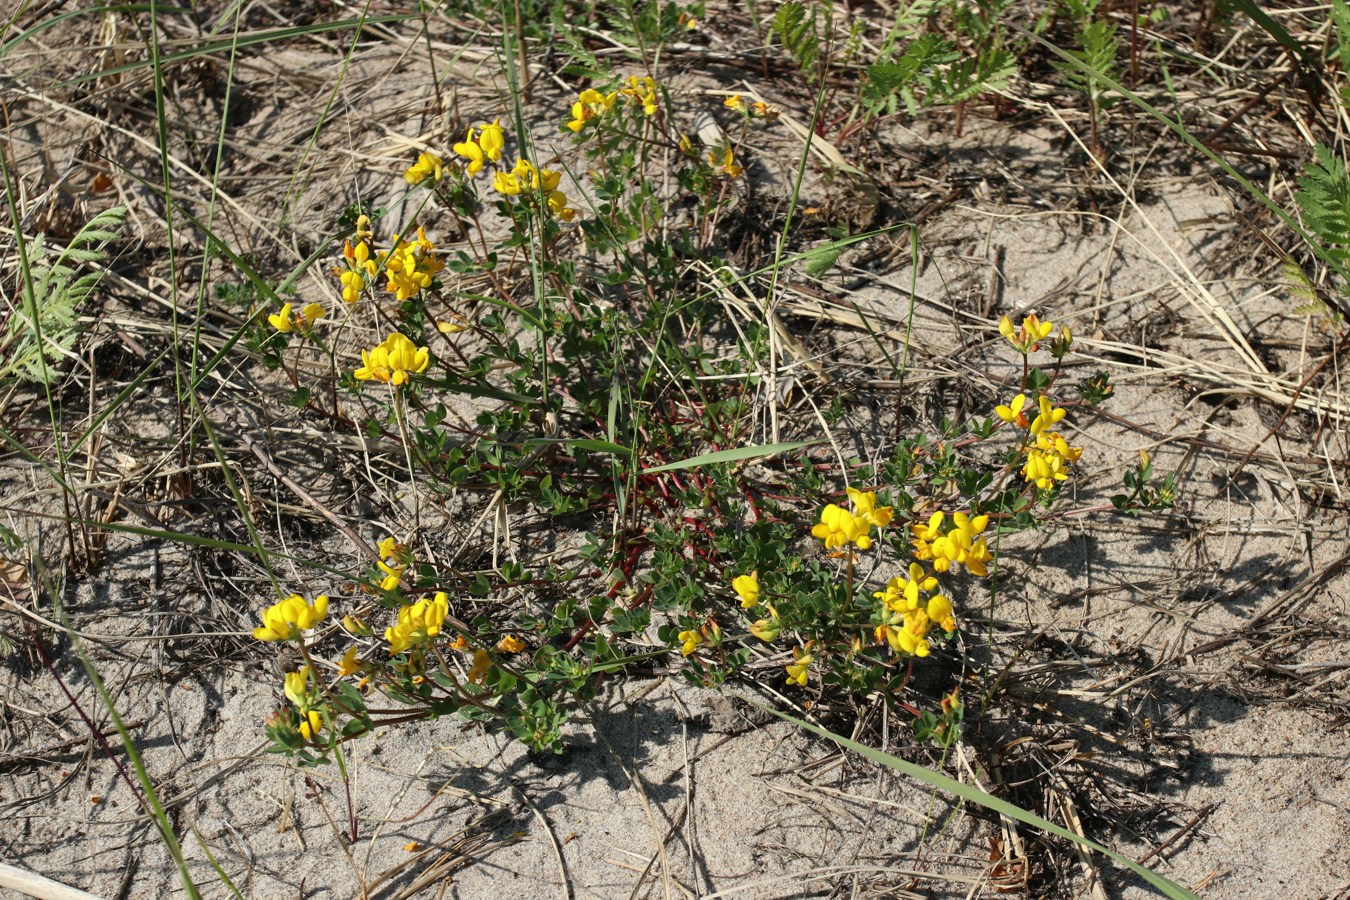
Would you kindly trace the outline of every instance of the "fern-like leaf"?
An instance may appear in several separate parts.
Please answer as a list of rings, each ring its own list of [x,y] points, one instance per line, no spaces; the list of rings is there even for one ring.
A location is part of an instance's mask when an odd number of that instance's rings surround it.
[[[1334,156],[1326,146],[1319,144],[1314,147],[1314,160],[1305,167],[1304,174],[1298,177],[1299,190],[1295,192],[1295,199],[1310,230],[1323,246],[1329,256],[1343,267],[1350,262],[1350,179],[1344,161]]]
[[[26,296],[22,308],[10,317],[3,341],[6,351],[0,370],[0,377],[18,374],[31,380],[48,381],[52,374],[52,364],[68,351],[78,334],[77,311],[97,286],[103,275],[98,271],[77,275],[79,269],[104,258],[103,245],[114,239],[127,211],[125,207],[113,207],[96,215],[53,256],[41,234],[30,241],[25,249],[30,262],[31,303]]]
[[[808,14],[806,6],[797,0],[789,0],[776,11],[772,21],[772,30],[806,76],[813,78],[817,75],[820,58],[820,45],[816,30],[815,9]]]
[[[894,114],[897,110],[896,98],[902,99],[910,114],[917,113],[922,105],[931,105],[931,100],[920,101],[915,91],[920,88],[928,95],[935,93],[934,88],[941,83],[936,68],[960,59],[953,44],[936,34],[926,34],[913,41],[900,58],[890,63],[876,63],[869,67],[861,98],[865,107],[874,114]]]

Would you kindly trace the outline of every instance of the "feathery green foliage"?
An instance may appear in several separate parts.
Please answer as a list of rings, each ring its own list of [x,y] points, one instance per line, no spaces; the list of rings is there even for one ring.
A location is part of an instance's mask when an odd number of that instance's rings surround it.
[[[1312,234],[1321,242],[1329,257],[1342,266],[1350,262],[1350,179],[1344,161],[1334,156],[1326,146],[1319,144],[1314,149],[1314,160],[1309,163],[1297,180],[1300,189],[1295,194],[1295,199]]]
[[[10,317],[0,344],[4,361],[0,366],[0,378],[15,376],[38,382],[50,382],[53,364],[70,348],[78,334],[77,315],[79,308],[101,280],[103,272],[79,271],[88,264],[100,262],[104,258],[103,245],[114,239],[127,211],[125,207],[117,206],[99,213],[57,253],[49,249],[40,234],[27,245],[31,269],[31,296],[25,291],[23,305]]]
[[[809,12],[804,4],[795,0],[790,0],[778,9],[772,21],[772,29],[793,59],[806,75],[813,80],[817,77],[821,60],[820,41],[817,32],[816,12],[813,6]]]

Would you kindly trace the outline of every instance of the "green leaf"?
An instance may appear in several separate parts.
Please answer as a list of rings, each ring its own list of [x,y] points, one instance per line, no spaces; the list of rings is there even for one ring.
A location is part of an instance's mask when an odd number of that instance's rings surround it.
[[[654,473],[743,460],[766,457],[818,444],[819,440],[811,441],[783,442],[774,444],[751,446],[713,452],[670,463],[642,469],[642,473]]]

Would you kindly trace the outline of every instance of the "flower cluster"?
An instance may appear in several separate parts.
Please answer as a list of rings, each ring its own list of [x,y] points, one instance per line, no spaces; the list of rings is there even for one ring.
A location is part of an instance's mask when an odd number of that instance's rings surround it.
[[[312,604],[297,594],[293,594],[265,610],[262,617],[263,625],[253,631],[254,639],[268,642],[298,640],[304,631],[312,628],[326,617],[329,601],[328,596],[317,596]]]
[[[542,192],[549,211],[566,221],[573,221],[577,212],[569,207],[566,195],[558,189],[562,173],[537,168],[522,156],[510,171],[499,170],[493,177],[493,188],[505,196],[536,195]]]
[[[970,516],[962,511],[952,514],[950,525],[945,528],[946,515],[940,511],[932,514],[927,523],[917,523],[910,526],[913,536],[912,543],[916,559],[923,561],[931,560],[935,571],[946,572],[954,565],[963,565],[971,573],[980,576],[988,575],[988,564],[993,560],[984,537],[980,537],[987,527],[989,519],[987,515]]]
[[[1069,466],[1081,457],[1082,448],[1071,447],[1059,432],[1045,432],[1036,436],[1035,444],[1027,449],[1027,459],[1022,471],[1026,481],[1035,484],[1039,489],[1048,491],[1054,488],[1057,483],[1067,479]]]
[[[770,121],[779,118],[780,112],[776,108],[762,101],[757,101],[747,104],[740,94],[732,94],[724,100],[724,106],[744,116],[748,119]]]
[[[398,611],[396,624],[386,630],[385,636],[390,645],[390,655],[402,654],[429,639],[439,635],[448,612],[448,596],[443,592],[437,592],[432,599],[425,598],[410,605],[404,605]]]
[[[277,314],[268,314],[268,321],[278,332],[285,333],[296,331],[303,333],[310,331],[314,323],[326,314],[324,308],[316,303],[310,303],[306,305],[298,312],[294,311],[290,303],[285,303]]]
[[[658,111],[657,84],[650,77],[630,76],[618,90],[605,93],[589,88],[581,91],[571,107],[569,120],[563,124],[566,129],[579,134],[589,125],[597,123],[607,114],[612,111],[621,97],[642,108],[644,115],[653,116]]]
[[[577,101],[571,106],[571,119],[563,126],[575,133],[580,133],[588,124],[596,122],[606,113],[612,110],[619,96],[619,91],[604,94],[592,89],[585,89],[580,92]]]
[[[1026,401],[1025,395],[1019,393],[1008,406],[998,405],[994,411],[1000,419],[1028,431],[1030,440],[1026,447],[1026,460],[1022,473],[1026,482],[1034,484],[1041,490],[1052,490],[1058,482],[1067,480],[1070,466],[1081,458],[1082,448],[1072,447],[1062,435],[1051,429],[1065,418],[1067,410],[1053,406],[1049,398],[1041,394],[1037,403],[1038,416],[1030,420],[1022,411]]]
[[[408,300],[431,286],[435,276],[444,268],[444,261],[434,254],[435,246],[426,236],[424,228],[419,226],[416,240],[408,241],[394,235],[393,248],[387,253],[379,254],[387,277],[386,292],[394,294],[400,302]]]
[[[621,94],[631,99],[634,103],[642,106],[644,114],[648,116],[655,115],[658,110],[657,87],[655,80],[649,77],[630,76],[625,82],[620,91]]]
[[[454,152],[465,160],[464,170],[470,177],[477,176],[490,162],[494,169],[492,187],[503,196],[531,196],[542,193],[545,207],[553,214],[566,221],[573,221],[577,212],[568,205],[568,198],[559,188],[562,174],[537,167],[521,156],[508,171],[502,163],[505,135],[499,119],[490,124],[469,128],[464,140],[453,145]],[[579,130],[587,118],[599,115],[593,107],[597,104],[607,110],[606,97],[593,91],[585,91],[573,110],[574,120],[580,123],[572,130]],[[411,178],[416,174],[424,178],[420,162],[408,170],[404,178]],[[608,102],[612,107],[615,95],[610,95]],[[424,237],[419,229],[419,244]],[[400,300],[406,299],[400,292]]]
[[[429,366],[429,350],[425,347],[417,347],[412,340],[400,333],[390,333],[385,341],[368,351],[362,350],[363,365],[354,372],[356,380],[375,380],[397,386],[408,382],[411,375],[423,373]]]
[[[949,634],[957,629],[951,601],[945,596],[935,592],[938,587],[937,579],[927,573],[917,562],[909,565],[909,579],[899,576],[891,579],[885,590],[873,595],[884,604],[880,623],[875,630],[876,641],[887,643],[895,653],[922,657],[927,656],[931,649],[927,637],[932,625],[936,624]],[[925,599],[924,594],[932,594]]]
[[[1038,348],[1040,342],[1046,339],[1054,329],[1054,324],[1048,321],[1042,323],[1035,313],[1029,313],[1019,327],[1015,328],[1010,317],[1004,315],[998,324],[999,331],[1019,353],[1026,355]],[[1062,357],[1067,353],[1072,341],[1072,333],[1067,325],[1061,328],[1061,336],[1055,341],[1052,352],[1057,359]]]
[[[504,131],[497,119],[489,125],[468,128],[464,141],[455,143],[452,148],[455,153],[466,160],[465,170],[469,176],[476,176],[484,167],[487,162],[498,163],[501,159],[505,141]]]
[[[828,504],[821,513],[821,522],[813,527],[811,535],[823,541],[826,549],[835,549],[852,543],[862,550],[870,549],[872,542],[870,534],[872,526],[883,528],[890,523],[893,517],[892,507],[876,507],[876,496],[874,491],[864,492],[848,487],[847,494],[851,502],[852,510],[846,510],[834,504]]]

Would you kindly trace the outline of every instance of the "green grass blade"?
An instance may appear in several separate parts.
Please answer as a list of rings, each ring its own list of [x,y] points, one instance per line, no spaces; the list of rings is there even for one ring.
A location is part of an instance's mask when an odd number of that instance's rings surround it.
[[[1168,879],[1095,842],[1080,836],[1033,813],[978,789],[928,769],[882,752],[772,708],[753,699],[742,697],[748,704],[771,713],[777,717],[832,741],[873,761],[962,799],[1073,842],[1086,848],[1103,854],[1129,869],[1172,900],[1199,900],[1198,896]]]
[[[713,452],[677,461],[643,469],[644,474],[692,468],[704,465],[711,465],[766,457],[822,443],[819,439],[778,443],[737,448]]]

